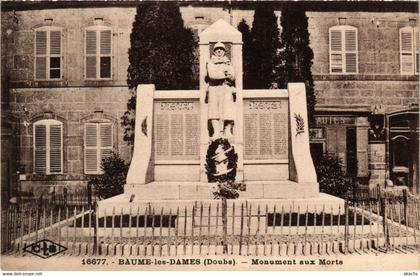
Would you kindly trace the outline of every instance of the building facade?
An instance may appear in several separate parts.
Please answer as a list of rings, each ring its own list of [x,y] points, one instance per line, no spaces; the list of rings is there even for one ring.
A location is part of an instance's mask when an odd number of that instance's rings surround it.
[[[100,173],[100,159],[114,149],[129,162],[132,150],[123,140],[123,130],[120,123],[129,95],[126,80],[131,29],[136,10],[135,3],[113,2],[19,3],[2,3],[2,142],[2,195],[3,201],[25,190],[38,196],[50,190],[86,185],[87,179]],[[314,52],[313,70],[316,98],[316,127],[312,129],[311,147],[314,155],[329,152],[342,158],[345,175],[355,176],[361,185],[384,185],[387,179],[392,180],[396,187],[407,187],[414,195],[419,193],[418,166],[418,121],[419,57],[418,6],[415,1],[375,2],[304,2],[309,20],[310,45]],[[244,18],[251,27],[254,7],[252,3],[203,3],[181,3],[181,12],[186,25],[198,33],[221,18],[236,26]],[[281,17],[282,3],[276,3],[276,16]]]

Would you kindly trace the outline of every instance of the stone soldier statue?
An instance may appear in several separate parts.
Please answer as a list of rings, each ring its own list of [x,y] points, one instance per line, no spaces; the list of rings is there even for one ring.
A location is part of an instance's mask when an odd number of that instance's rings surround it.
[[[224,44],[220,42],[217,42],[214,47],[213,53],[206,66],[207,71],[206,78],[207,85],[206,98],[206,102],[208,102],[208,117],[211,123],[213,130],[212,141],[222,137],[229,139],[233,134],[234,114],[235,116],[234,102],[236,101],[235,78],[234,69],[228,57],[225,55],[226,49]]]

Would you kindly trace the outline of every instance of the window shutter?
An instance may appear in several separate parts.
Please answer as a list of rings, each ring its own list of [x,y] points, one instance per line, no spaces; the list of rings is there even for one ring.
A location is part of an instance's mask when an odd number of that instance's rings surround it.
[[[420,48],[419,41],[419,30],[418,28],[414,28],[415,46],[414,53],[415,51],[415,71],[418,75],[419,71],[419,46]]]
[[[342,59],[343,61],[342,53],[343,49],[342,48],[342,34],[341,30],[330,30],[330,71],[333,73],[339,73],[343,72],[343,64]]]
[[[96,59],[98,58],[96,57],[97,51],[97,32],[88,30],[86,32],[86,65],[85,63],[86,69],[86,78],[96,78],[96,74],[97,68],[96,70],[97,63]]]
[[[50,34],[50,54],[53,55],[60,55],[61,53],[61,31],[51,31]]]
[[[62,171],[62,126],[60,125],[51,125],[50,128],[50,141],[49,146],[50,146],[49,150],[50,164],[50,172],[53,173],[61,173]]]
[[[92,31],[88,30],[86,32],[86,54],[91,55],[96,55],[96,31]]]
[[[345,33],[345,47],[346,53],[345,57],[346,71],[348,73],[357,73],[357,31],[355,30],[346,30]]]
[[[105,31],[100,31],[100,55],[101,53],[100,62],[100,78],[110,78],[111,76],[111,30],[103,30]]]
[[[400,58],[401,74],[413,74],[413,32],[411,27],[408,27],[400,29]]]
[[[112,124],[100,124],[100,135],[101,151],[101,155],[100,160],[109,156],[112,150],[113,144],[112,128]]]
[[[98,149],[97,124],[93,124],[87,123],[89,124],[85,124],[85,172],[88,173],[98,173]]]
[[[34,156],[35,154],[34,161],[34,169],[35,173],[46,173],[46,167],[47,169],[46,160],[46,126],[44,125],[35,125],[35,134],[34,143],[35,147]]]
[[[110,30],[106,30],[104,31],[100,31],[100,51],[101,55],[111,55],[111,32]]]
[[[101,147],[112,147],[112,124],[100,124],[101,145]]]
[[[35,34],[35,56],[36,54],[35,61],[35,75],[36,79],[46,79],[47,61],[47,32],[45,31],[36,31]]]
[[[45,31],[36,31],[36,55],[46,55],[47,53],[47,32]]]

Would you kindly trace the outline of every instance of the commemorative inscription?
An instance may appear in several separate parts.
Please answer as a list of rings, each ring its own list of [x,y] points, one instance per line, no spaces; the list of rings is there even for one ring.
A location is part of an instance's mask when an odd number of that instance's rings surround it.
[[[154,133],[155,147],[155,160],[195,160],[199,159],[199,137],[200,133],[199,122],[199,102],[155,102],[155,109]]]
[[[244,102],[244,159],[249,160],[280,159],[288,159],[288,131],[287,133],[288,125],[288,109],[286,101],[262,101],[250,100]]]

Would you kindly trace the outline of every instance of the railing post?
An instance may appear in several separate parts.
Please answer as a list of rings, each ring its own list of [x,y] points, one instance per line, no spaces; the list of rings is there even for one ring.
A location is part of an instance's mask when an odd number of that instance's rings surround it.
[[[349,206],[348,197],[346,197],[344,206],[345,216],[345,227],[344,231],[345,245],[345,253],[346,255],[349,251],[349,225],[348,212]],[[340,221],[338,221],[338,225],[340,225]]]
[[[408,196],[407,192],[404,188],[403,193],[403,200],[404,216],[404,221],[407,225],[407,212]]]
[[[244,222],[244,207],[242,202],[241,207],[241,214],[240,225],[240,229],[239,246],[239,255],[241,255],[242,249],[243,230]]]
[[[226,198],[222,198],[222,212],[223,230],[223,254],[227,254],[228,247],[227,244],[227,202]]]
[[[98,233],[97,235],[98,225],[97,212],[97,203],[95,202],[93,206],[92,213],[92,220],[94,221],[93,225],[94,225],[93,245],[94,251],[94,255],[98,254],[98,246],[97,248],[98,242]],[[89,205],[91,209],[91,201],[89,204]],[[104,217],[104,220],[106,220],[106,217]],[[90,197],[89,198],[90,200]]]
[[[381,214],[383,218],[383,228],[385,241],[386,251],[390,250],[389,249],[390,242],[389,239],[389,233],[387,223],[387,200],[388,200],[386,191],[384,191],[383,196],[382,195],[380,199],[381,205]]]

